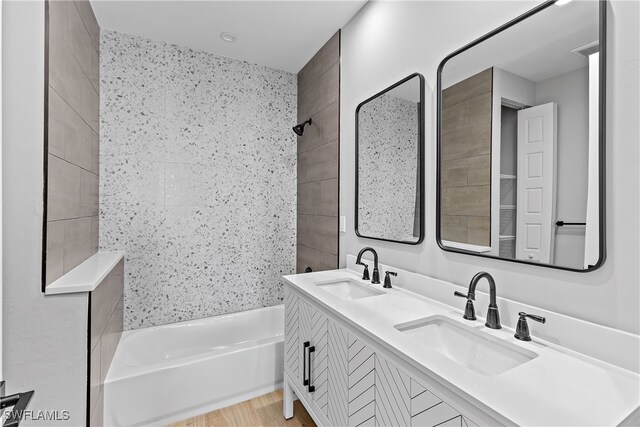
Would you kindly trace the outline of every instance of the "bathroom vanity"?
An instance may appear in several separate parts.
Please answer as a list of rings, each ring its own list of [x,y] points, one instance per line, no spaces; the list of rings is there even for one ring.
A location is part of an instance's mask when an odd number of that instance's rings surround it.
[[[289,419],[293,414],[293,400],[298,397],[318,425],[389,425],[424,426],[447,425],[465,426],[480,425],[621,425],[637,423],[640,377],[636,373],[539,339],[532,328],[533,341],[525,342],[515,339],[512,326],[517,316],[507,300],[498,301],[507,325],[497,330],[486,328],[482,319],[486,308],[485,298],[479,298],[477,322],[462,319],[462,309],[412,292],[398,285],[389,290],[360,279],[360,275],[351,270],[333,270],[323,272],[286,276],[285,299],[285,386],[284,416]],[[464,289],[453,284],[421,276],[423,286],[451,292]],[[398,283],[408,280],[408,272],[400,272]]]

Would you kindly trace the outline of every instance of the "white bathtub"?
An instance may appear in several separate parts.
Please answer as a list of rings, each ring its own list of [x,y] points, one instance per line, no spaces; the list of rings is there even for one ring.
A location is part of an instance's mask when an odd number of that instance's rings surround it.
[[[125,332],[122,336],[104,384],[104,420],[106,426],[158,425],[176,421],[223,407],[267,393],[281,387],[283,379],[283,341],[284,309],[283,305]]]

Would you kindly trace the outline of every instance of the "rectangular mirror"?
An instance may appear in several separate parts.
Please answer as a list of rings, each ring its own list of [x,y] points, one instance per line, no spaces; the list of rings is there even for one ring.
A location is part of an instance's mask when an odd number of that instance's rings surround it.
[[[605,258],[604,241],[605,67],[606,1],[569,1],[547,2],[451,54],[443,60],[438,69],[437,133],[438,155],[436,235],[438,243],[443,250],[578,271],[589,271],[601,266]]]
[[[424,239],[424,188],[424,77],[417,73],[411,75],[361,103],[356,110],[356,167],[355,232],[360,237],[416,245]]]

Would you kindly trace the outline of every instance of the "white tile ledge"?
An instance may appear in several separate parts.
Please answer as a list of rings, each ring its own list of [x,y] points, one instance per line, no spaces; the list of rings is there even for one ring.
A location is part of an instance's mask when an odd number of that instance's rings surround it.
[[[111,271],[124,257],[124,252],[120,251],[99,251],[79,265],[49,285],[45,289],[45,295],[51,295],[84,292],[90,292],[96,289],[98,286]]]

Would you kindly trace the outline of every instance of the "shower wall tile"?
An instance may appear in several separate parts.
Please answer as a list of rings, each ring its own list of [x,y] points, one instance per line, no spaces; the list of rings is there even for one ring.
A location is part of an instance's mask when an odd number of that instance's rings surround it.
[[[161,250],[165,244],[164,207],[132,203],[119,200],[111,200],[103,195],[101,202],[100,215],[100,243],[101,249],[126,251],[127,257],[127,266],[133,260],[144,258],[149,261],[159,257]]]
[[[230,188],[225,175],[221,176],[218,171],[210,166],[191,163],[165,163],[165,204],[168,206],[210,206],[220,203],[224,204],[229,202],[232,197],[232,188]]]
[[[100,244],[102,249],[121,249],[126,251],[124,306],[124,329],[133,329],[279,304],[282,300],[281,276],[295,271],[296,241],[296,140],[290,128],[296,119],[296,76],[282,71],[103,29],[101,37],[101,119]]]
[[[165,164],[161,162],[122,158],[103,155],[101,161],[102,174],[101,187],[102,201],[107,202],[125,202],[131,204],[156,205],[160,206],[164,205],[165,191],[165,177],[164,172]]]

